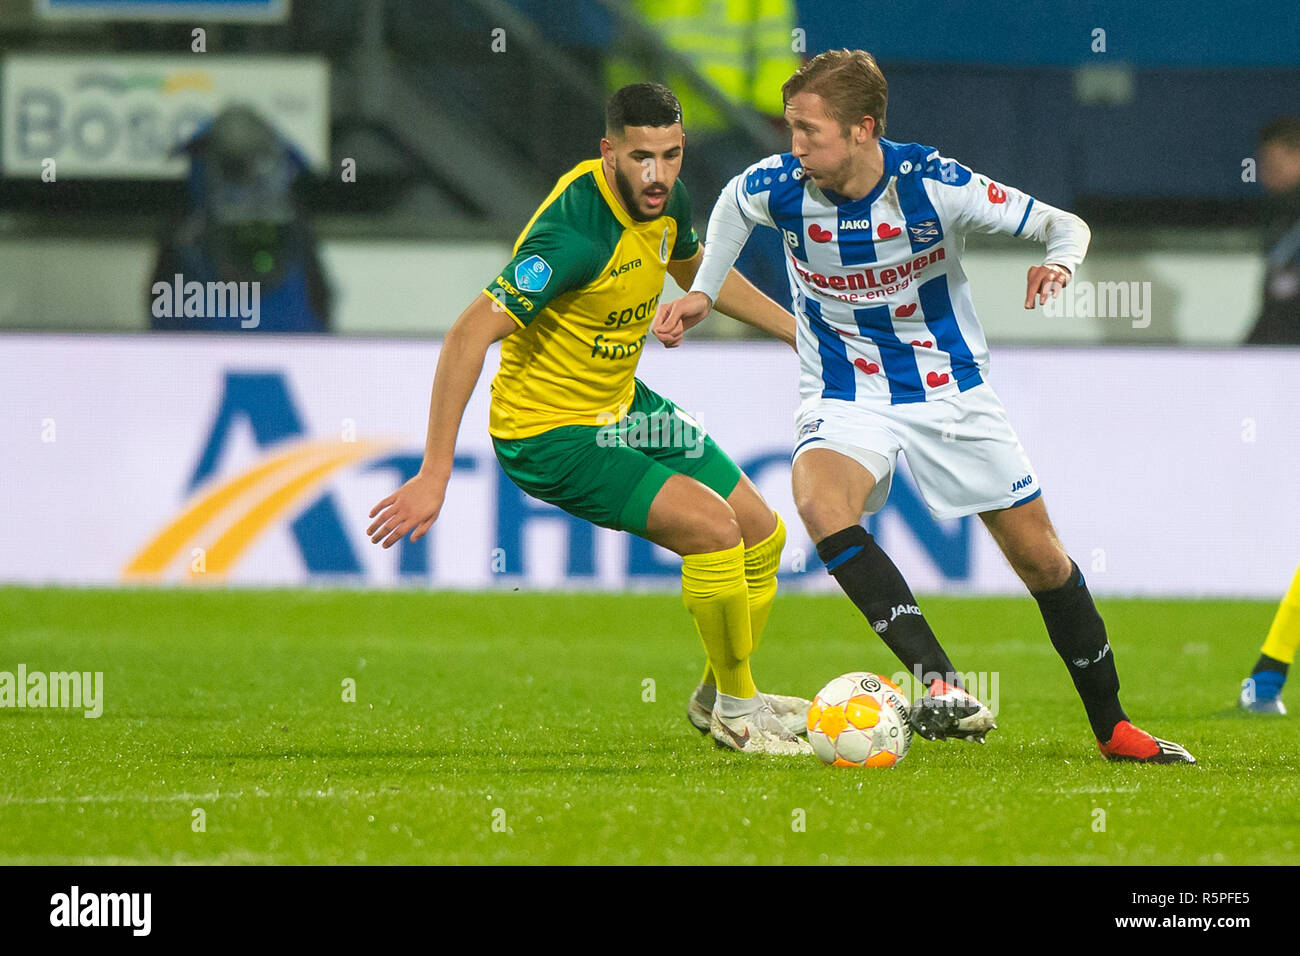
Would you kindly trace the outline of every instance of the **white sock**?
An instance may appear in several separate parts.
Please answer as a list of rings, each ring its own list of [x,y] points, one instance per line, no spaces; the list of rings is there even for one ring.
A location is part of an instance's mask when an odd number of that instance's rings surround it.
[[[720,716],[730,718],[751,714],[758,710],[761,704],[760,696],[756,694],[749,698],[738,698],[718,692],[716,702],[714,706]]]

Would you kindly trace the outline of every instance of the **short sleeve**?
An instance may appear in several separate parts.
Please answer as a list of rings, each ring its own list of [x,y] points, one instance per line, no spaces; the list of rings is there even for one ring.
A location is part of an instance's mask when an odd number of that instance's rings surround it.
[[[593,280],[600,268],[591,240],[562,224],[551,224],[539,218],[516,249],[514,256],[484,290],[494,301],[524,327],[553,300],[563,294],[583,287]]]

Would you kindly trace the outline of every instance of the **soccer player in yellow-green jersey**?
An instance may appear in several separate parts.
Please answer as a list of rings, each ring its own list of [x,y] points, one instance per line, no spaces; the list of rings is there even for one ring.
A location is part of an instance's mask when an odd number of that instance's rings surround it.
[[[372,508],[371,540],[389,547],[409,532],[413,541],[427,533],[442,508],[460,421],[491,343],[502,340],[500,369],[492,383],[489,431],[504,472],[525,492],[603,527],[628,531],[682,555],[682,594],[707,652],[705,675],[688,703],[688,718],[723,747],[750,753],[800,754],[812,751],[800,737],[809,701],[758,693],[748,662],[764,628],[774,596],[785,527],[752,483],[691,417],[634,377],[667,274],[685,289],[693,281],[702,256],[680,172],[685,139],[679,102],[665,86],[637,83],[619,90],[609,101],[600,158],[581,163],[561,178],[522,231],[509,261],[445,336],[434,380],[424,461],[420,473]],[[717,297],[716,309],[794,344],[794,318],[732,270]]]

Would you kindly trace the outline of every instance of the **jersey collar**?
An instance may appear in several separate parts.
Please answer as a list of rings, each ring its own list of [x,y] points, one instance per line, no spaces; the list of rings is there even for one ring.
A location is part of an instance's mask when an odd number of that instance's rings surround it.
[[[880,144],[883,160],[883,170],[881,178],[869,193],[860,199],[853,200],[839,194],[827,187],[820,190],[833,205],[855,208],[869,208],[883,193],[891,178],[896,175],[898,163],[898,150],[893,142],[880,138]]]

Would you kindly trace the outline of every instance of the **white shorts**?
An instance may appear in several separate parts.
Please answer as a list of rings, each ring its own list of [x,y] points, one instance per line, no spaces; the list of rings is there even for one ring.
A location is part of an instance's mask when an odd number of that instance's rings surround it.
[[[934,520],[945,520],[1024,504],[1041,494],[1035,472],[1008,419],[1005,409],[988,383],[932,401],[895,405],[880,405],[817,397],[803,401],[796,416],[796,442],[792,461],[809,449],[826,448],[856,460],[872,473],[877,482],[865,505],[864,514],[874,514],[886,504],[899,451],[904,452],[912,475]]]

